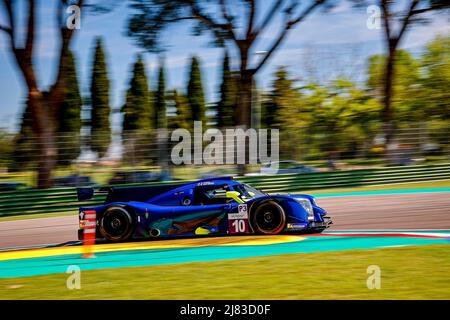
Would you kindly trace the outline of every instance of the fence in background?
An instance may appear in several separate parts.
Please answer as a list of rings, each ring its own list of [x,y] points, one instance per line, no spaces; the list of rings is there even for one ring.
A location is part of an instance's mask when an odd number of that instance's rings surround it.
[[[138,167],[158,166],[169,158],[171,148],[178,142],[170,142],[170,131],[168,140],[160,139],[157,131],[147,133],[130,133],[126,134],[114,133],[103,148],[107,151],[102,159],[98,159],[96,154],[88,145],[89,138],[84,133],[78,137],[63,135],[57,137],[59,154],[58,166],[54,176],[65,176],[73,174],[91,175],[94,183],[105,183],[113,174],[115,170],[133,170]],[[324,128],[297,127],[281,128],[279,142],[280,160],[295,160],[305,162],[313,162],[318,161],[323,163],[328,160],[358,162],[363,166],[367,164],[367,160],[380,164],[384,163],[383,139],[379,129],[364,133],[341,130],[331,131]],[[420,124],[412,125],[408,128],[398,129],[396,133],[396,140],[392,152],[392,164],[404,165],[416,163],[429,159],[436,159],[443,162],[450,162],[450,130],[449,126],[429,127]],[[26,136],[14,141],[10,139],[10,145],[11,154],[2,154],[0,158],[0,181],[15,181],[35,185],[39,144],[35,138]],[[188,177],[175,175],[174,178],[194,178],[195,176]],[[180,172],[179,167],[174,166],[174,173]],[[203,142],[204,147],[209,143]]]
[[[344,171],[323,172],[304,174],[295,174],[268,176],[256,176],[237,178],[237,180],[248,183],[268,193],[284,192],[284,193],[327,188],[350,187],[370,185],[398,183],[450,179],[450,164],[440,164],[438,165],[423,165],[392,167],[377,169],[348,170]],[[93,200],[78,202],[75,188],[56,188],[44,190],[28,190],[5,192],[0,193],[0,216],[30,214],[65,212],[71,211],[75,214],[80,206],[94,206],[102,203],[105,195],[95,195]],[[153,184],[163,184],[161,183],[149,183]]]

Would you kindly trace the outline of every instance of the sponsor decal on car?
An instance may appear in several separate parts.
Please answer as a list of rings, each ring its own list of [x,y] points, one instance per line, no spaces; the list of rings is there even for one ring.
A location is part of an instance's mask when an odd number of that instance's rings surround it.
[[[214,185],[214,182],[212,181],[205,181],[197,183],[197,186],[201,186]]]
[[[305,223],[288,223],[287,225],[287,229],[294,230],[299,230],[303,229],[307,227],[307,224]]]

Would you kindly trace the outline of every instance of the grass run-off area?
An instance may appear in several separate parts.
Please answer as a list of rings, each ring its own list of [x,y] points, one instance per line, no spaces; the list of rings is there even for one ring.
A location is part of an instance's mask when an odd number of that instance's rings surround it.
[[[429,245],[421,246],[299,254],[276,255],[263,257],[195,263],[87,271],[81,272],[81,289],[66,289],[66,281],[70,274],[59,274],[35,277],[0,279],[0,299],[238,299],[439,299],[450,299],[450,245]],[[367,268],[372,265],[380,266],[381,273],[381,289],[367,289]]]
[[[377,191],[388,190],[422,189],[439,188],[450,188],[450,180],[440,180],[436,181],[411,183],[388,184],[384,185],[367,186],[348,188],[319,189],[315,190],[302,190],[298,193],[305,193],[313,195],[320,195],[330,193],[334,194],[338,193],[357,192]],[[43,214],[37,214],[19,215],[0,217],[0,222],[5,221],[23,220],[28,219],[41,218],[56,217],[60,216],[75,215],[79,213],[76,211],[65,211],[67,212],[62,212]]]

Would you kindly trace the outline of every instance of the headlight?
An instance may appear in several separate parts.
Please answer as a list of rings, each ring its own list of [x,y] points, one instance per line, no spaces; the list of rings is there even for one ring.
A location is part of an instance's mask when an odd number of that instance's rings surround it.
[[[301,204],[303,208],[307,211],[308,215],[308,220],[313,221],[314,221],[314,213],[312,205],[310,200],[306,198],[295,198],[295,200]]]

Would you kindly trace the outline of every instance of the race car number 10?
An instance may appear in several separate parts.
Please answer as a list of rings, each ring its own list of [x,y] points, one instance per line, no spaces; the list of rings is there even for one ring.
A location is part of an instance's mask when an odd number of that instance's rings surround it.
[[[244,220],[239,220],[237,219],[233,221],[232,224],[233,233],[245,233],[246,231],[246,225]]]
[[[246,204],[240,204],[238,208],[238,213],[232,213],[228,214],[229,227],[229,231],[231,234],[236,233],[248,233],[249,229],[248,217],[247,206]]]

